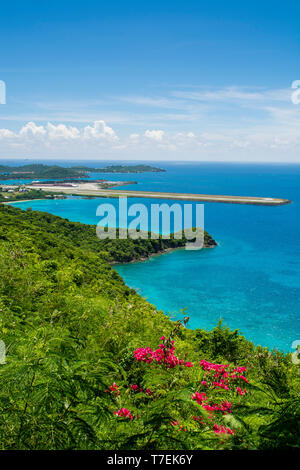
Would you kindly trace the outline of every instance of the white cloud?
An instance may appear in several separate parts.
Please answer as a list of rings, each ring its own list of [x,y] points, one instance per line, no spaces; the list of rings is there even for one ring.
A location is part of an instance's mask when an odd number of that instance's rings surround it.
[[[162,130],[146,130],[144,134],[146,137],[155,141],[161,142],[162,141],[165,134],[166,133]]]
[[[80,131],[75,127],[67,127],[67,126],[63,124],[59,124],[56,126],[50,123],[47,124],[47,129],[48,133],[47,135],[50,140],[63,139],[61,140],[78,139],[80,136]]]
[[[19,130],[12,130],[9,123],[0,130],[0,148],[2,155],[17,157],[20,156],[46,158],[50,155],[58,157],[69,155],[74,158],[91,158],[146,159],[234,160],[238,161],[244,159],[255,161],[300,161],[300,106],[291,103],[291,89],[268,90],[263,88],[225,87],[214,90],[202,87],[197,89],[192,88],[168,93],[166,98],[132,97],[128,100],[147,107],[161,108],[158,113],[144,109],[140,113],[118,111],[118,115],[101,113],[101,121],[98,112],[96,119],[84,120],[87,114],[73,111],[74,115],[69,115],[72,119],[66,119],[67,114],[60,119],[38,119],[23,123]],[[180,114],[175,110],[180,103],[185,112]],[[110,127],[107,122],[112,123],[114,128]],[[163,108],[169,108],[166,113]],[[113,119],[105,118],[110,115]],[[177,95],[181,98],[179,102]]]
[[[20,136],[25,136],[30,137],[41,136],[45,135],[47,131],[45,129],[43,126],[38,126],[33,122],[29,122],[24,126],[22,127],[19,133]]]
[[[112,149],[119,140],[114,130],[102,121],[96,121],[91,125],[80,128],[62,123],[54,124],[48,121],[47,126],[39,125],[31,121],[22,126],[18,132],[14,132],[6,128],[0,129],[0,149],[5,152],[17,147],[19,151],[31,155],[38,151],[43,155],[43,151],[61,155],[61,151],[71,152],[78,151],[82,153],[92,151],[100,145],[106,145]]]
[[[119,140],[114,131],[111,127],[107,126],[105,122],[102,120],[97,120],[99,121],[95,121],[93,126],[87,125],[83,130],[83,135],[85,139],[107,139],[113,141],[117,141]]]
[[[98,120],[93,123],[81,128],[67,125],[63,123],[53,124],[49,122],[46,126],[38,125],[31,121],[26,124],[18,131],[14,132],[6,128],[0,129],[0,150],[7,156],[29,156],[52,156],[61,157],[62,153],[73,158],[87,157],[98,158],[103,156],[115,158],[159,159],[224,160],[240,160],[244,158],[248,160],[259,161],[262,154],[264,159],[279,160],[283,158],[287,161],[287,151],[290,160],[299,161],[300,147],[300,121],[297,117],[297,111],[290,112],[283,110],[276,113],[272,110],[273,119],[268,126],[256,126],[244,128],[232,127],[209,131],[196,132],[192,131],[181,131],[175,132],[159,129],[148,129],[141,133],[132,133],[119,138],[114,129],[110,127],[102,120]]]
[[[2,139],[10,139],[15,137],[15,134],[11,131],[7,129],[0,129],[0,141],[2,137]]]

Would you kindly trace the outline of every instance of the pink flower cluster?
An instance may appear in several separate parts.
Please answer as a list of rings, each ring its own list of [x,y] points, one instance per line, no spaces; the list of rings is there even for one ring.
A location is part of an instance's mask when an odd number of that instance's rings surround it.
[[[126,408],[122,408],[116,411],[114,411],[114,415],[118,415],[116,416],[130,418],[130,420],[133,420],[133,417],[130,411]]]
[[[208,394],[211,389],[222,389],[218,392],[222,394],[227,391],[237,393],[241,396],[246,394],[248,390],[244,390],[239,386],[243,382],[250,383],[245,376],[246,366],[232,368],[229,364],[217,364],[204,360],[200,360],[200,366],[205,372],[201,385],[205,390],[205,392],[195,392],[192,397],[202,408],[208,412],[209,426],[211,430],[219,436],[228,435],[233,435],[236,429],[231,429],[215,422],[218,411],[225,415],[232,412],[232,403],[229,401],[223,401],[216,403],[209,399]],[[134,352],[134,356],[137,361],[149,364],[156,363],[164,365],[168,368],[173,368],[177,366],[194,367],[192,363],[179,358],[175,356],[175,350],[174,341],[171,341],[163,336],[161,339],[161,343],[157,349],[153,350],[149,347],[137,348]],[[133,420],[133,414],[126,408],[122,408],[114,412],[115,415]],[[138,384],[131,384],[130,389],[134,392],[141,392],[150,396],[153,392],[149,389],[143,390]],[[193,419],[203,425],[208,425],[206,414],[205,416],[194,416]],[[114,382],[106,391],[119,395],[119,388]],[[172,420],[170,424],[178,429],[186,431],[178,421]]]
[[[201,360],[200,365],[205,372],[206,376],[206,380],[201,380],[201,385],[207,389],[211,386],[213,388],[219,388],[223,389],[221,393],[231,390],[235,391],[242,396],[246,394],[248,390],[242,390],[242,388],[236,385],[236,380],[240,380],[249,383],[246,377],[242,374],[246,371],[246,367],[236,367],[230,370],[230,364],[215,364],[205,360]],[[210,414],[208,416],[211,421],[214,416],[214,411],[221,411],[223,414],[232,413],[232,404],[228,401],[224,401],[220,404],[214,403],[210,403],[207,399],[207,394],[204,392],[197,392],[192,395],[192,399],[197,401],[198,404]],[[216,423],[213,423],[213,430],[217,435],[230,434],[234,434],[236,430],[232,430]],[[203,417],[194,417],[195,420],[203,424]]]
[[[169,368],[173,368],[178,365],[188,367],[193,367],[193,363],[179,359],[174,355],[175,349],[174,345],[174,341],[171,341],[171,347],[167,347],[165,340],[165,336],[161,338],[162,342],[154,352],[150,347],[142,348],[138,348],[134,351],[134,355],[135,359],[139,362],[144,362],[150,364],[154,361],[158,362],[160,364],[165,364]]]
[[[224,373],[226,368],[230,367],[229,366],[229,364],[225,365],[221,364],[215,364],[205,360],[201,360],[200,362],[200,366],[206,371],[216,371],[216,374],[219,375]]]
[[[245,366],[239,367],[238,365],[234,370],[233,368],[233,372],[242,373],[242,372],[246,372],[246,370],[247,370]]]
[[[202,381],[201,384],[206,387],[208,387],[208,379],[211,378],[211,385],[215,388],[220,388],[226,391],[230,391],[230,386],[237,380],[239,379],[249,384],[248,378],[241,374],[247,370],[245,366],[238,366],[231,370],[227,369],[231,366],[228,364],[217,364],[211,363],[205,360],[201,360],[200,365],[205,371],[207,376],[207,380]],[[236,390],[241,396],[247,393],[247,390],[242,390],[240,387],[236,387]]]
[[[209,413],[209,419],[212,420],[214,416],[212,412],[217,411],[222,411],[224,414],[231,413],[231,406],[232,406],[230,402],[225,401],[220,404],[207,404],[207,398],[205,393],[196,392],[192,397],[192,399],[197,401],[197,403],[201,405],[203,409],[207,410]],[[224,434],[234,434],[236,430],[232,430],[216,423],[213,423],[213,427],[212,429],[217,435]],[[198,416],[194,416],[193,419],[204,425],[203,418]]]
[[[133,385],[131,385],[131,390],[136,391],[143,392],[144,390],[137,385],[135,384]],[[152,395],[152,391],[149,389],[145,389],[145,393],[149,396]]]
[[[115,394],[115,395],[119,395],[120,393],[120,391],[118,389],[118,385],[115,383],[113,383],[106,391],[105,389],[105,393],[111,392]]]
[[[227,428],[221,425],[215,424],[214,423],[213,430],[214,432],[219,435],[222,434],[229,434],[231,435],[235,433],[235,429],[231,429],[227,427]]]
[[[220,404],[212,403],[208,403],[206,393],[202,393],[196,392],[193,396],[192,394],[192,399],[196,401],[204,409],[211,412],[216,411],[222,411],[224,414],[231,413],[231,409],[232,405],[229,401],[225,401]]]

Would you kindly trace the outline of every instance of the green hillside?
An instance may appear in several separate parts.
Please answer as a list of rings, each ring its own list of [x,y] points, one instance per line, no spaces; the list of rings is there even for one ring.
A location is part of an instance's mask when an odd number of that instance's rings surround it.
[[[77,177],[75,178],[86,176],[86,172],[79,170],[75,168],[66,168],[56,165],[32,164],[26,164],[28,165],[16,166],[6,166],[0,165],[0,180],[21,179],[38,179],[57,178]]]
[[[128,261],[185,244],[180,240],[97,240],[94,226],[73,223],[46,213],[26,211],[2,205],[0,209],[0,339],[6,346],[6,357],[0,365],[0,449],[248,449],[300,447],[299,419],[300,415],[299,368],[288,355],[255,346],[233,331],[220,324],[212,331],[188,330],[188,312],[183,312],[181,322],[174,322],[128,287],[111,265],[114,261]],[[206,233],[206,245],[213,244],[211,237]]]

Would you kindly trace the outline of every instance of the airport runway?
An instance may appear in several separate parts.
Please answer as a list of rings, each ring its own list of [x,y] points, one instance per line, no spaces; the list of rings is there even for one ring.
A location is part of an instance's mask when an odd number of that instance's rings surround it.
[[[253,205],[276,206],[287,204],[291,202],[291,201],[287,199],[267,197],[256,197],[238,196],[218,195],[196,194],[181,193],[151,192],[148,191],[108,189],[86,190],[88,189],[82,190],[79,188],[65,188],[57,186],[44,188],[41,186],[34,185],[35,189],[44,189],[48,192],[58,192],[73,195],[108,197],[128,197],[149,198],[175,200],[221,203],[244,204]]]

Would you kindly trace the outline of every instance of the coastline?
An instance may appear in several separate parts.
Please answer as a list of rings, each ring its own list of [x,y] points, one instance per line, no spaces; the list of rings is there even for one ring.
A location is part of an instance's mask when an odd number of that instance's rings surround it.
[[[124,265],[128,264],[144,262],[149,261],[152,257],[161,256],[166,254],[171,253],[176,250],[180,250],[185,249],[185,246],[179,246],[181,247],[168,248],[151,253],[149,256],[142,256],[138,258],[133,259],[129,261],[120,262],[118,261],[111,261],[108,263],[112,266],[119,265]],[[35,201],[49,200],[45,198],[44,198],[39,199],[20,200],[16,201],[6,201],[1,203],[5,205],[8,204],[21,203]],[[215,240],[212,241],[216,244],[208,245],[204,245],[202,249],[210,249],[214,248],[219,245],[218,244]]]
[[[34,201],[49,200],[53,200],[55,199],[39,198],[41,199],[37,199],[21,200],[7,201],[3,201],[2,204],[6,204],[21,203]]]
[[[152,257],[161,256],[172,252],[176,250],[181,250],[185,248],[183,245],[182,247],[166,248],[166,249],[155,252],[146,257],[144,256],[139,257],[141,258],[136,258],[129,261],[119,262],[121,261],[112,261],[108,263],[112,266],[119,265],[124,265],[149,261]]]
[[[180,246],[182,247],[166,248],[166,249],[155,252],[146,257],[142,256],[139,258],[134,259],[129,261],[122,262],[116,261],[112,261],[108,263],[112,266],[120,265],[118,266],[124,265],[138,263],[144,262],[148,261],[153,257],[161,256],[167,254],[171,254],[172,252],[185,249],[185,246]],[[214,239],[215,245],[205,246],[204,245],[202,249],[212,249],[217,247],[219,245],[218,244]]]

